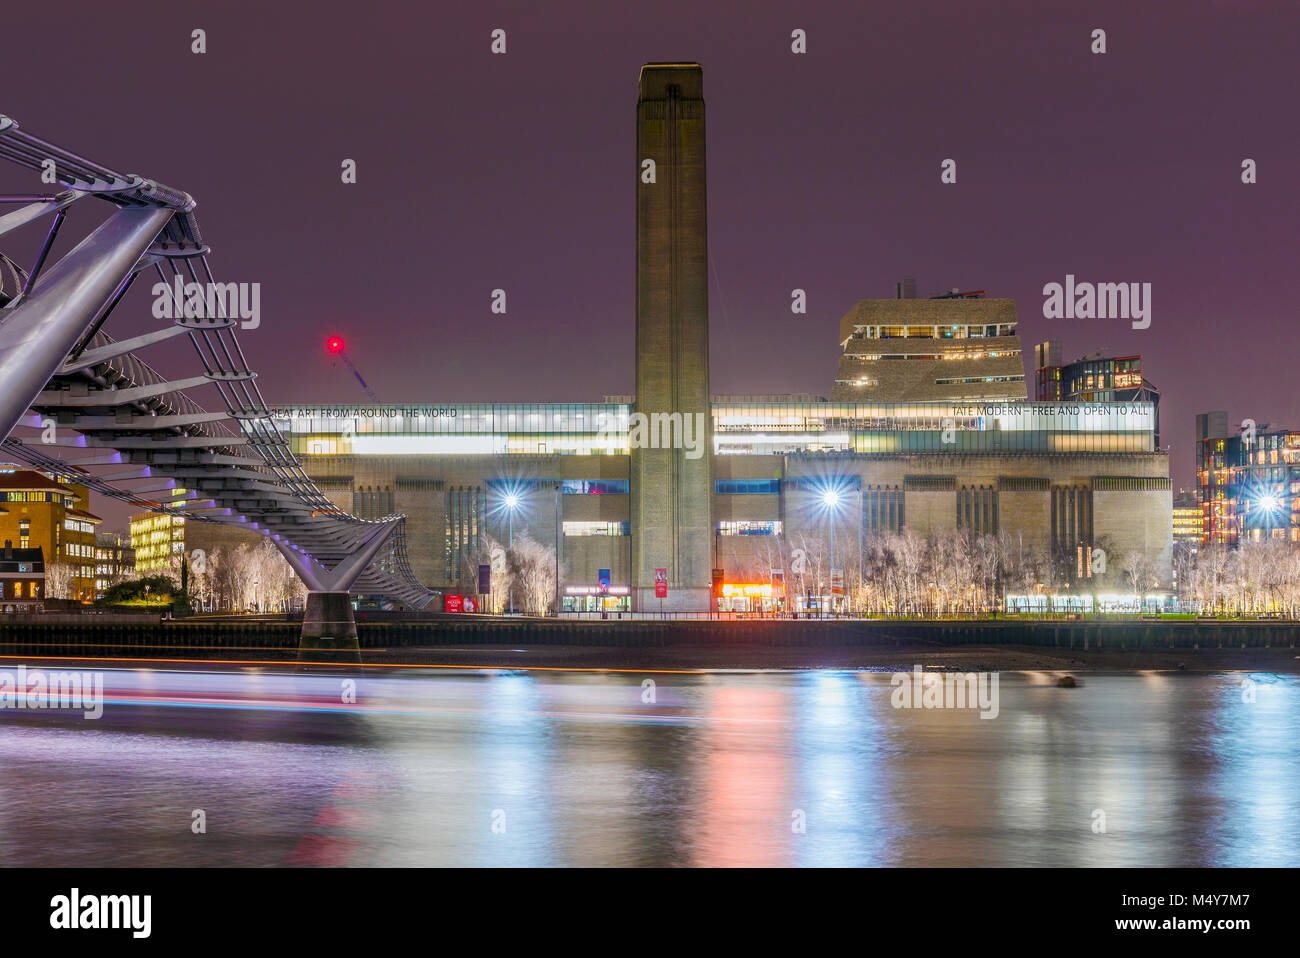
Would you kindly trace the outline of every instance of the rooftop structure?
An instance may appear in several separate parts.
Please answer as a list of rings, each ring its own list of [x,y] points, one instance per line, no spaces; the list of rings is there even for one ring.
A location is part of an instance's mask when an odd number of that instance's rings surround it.
[[[1157,414],[1156,442],[1159,442],[1158,417],[1159,389],[1144,377],[1141,356],[1105,357],[1100,351],[1064,364],[1061,360],[1061,341],[1051,340],[1035,346],[1036,386],[1036,399],[1047,402],[1148,402],[1155,406]]]
[[[832,401],[867,402],[1010,401],[1027,399],[1020,341],[1016,333],[1016,311],[1011,299],[985,299],[982,291],[969,293],[955,291],[933,298],[866,299],[861,301],[840,320],[841,356],[831,396]],[[900,284],[900,296],[910,291]]]

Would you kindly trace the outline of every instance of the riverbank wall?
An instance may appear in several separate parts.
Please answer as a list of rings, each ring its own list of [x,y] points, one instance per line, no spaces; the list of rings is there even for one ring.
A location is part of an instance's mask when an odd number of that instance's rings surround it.
[[[1095,621],[1081,620],[937,620],[726,620],[601,622],[533,619],[502,620],[483,617],[430,621],[358,621],[360,649],[559,646],[669,649],[679,647],[853,648],[1007,646],[1114,652],[1295,648],[1300,621],[1147,620]],[[160,621],[145,617],[65,616],[0,620],[0,655],[185,657],[191,654],[239,653],[241,658],[259,650],[281,653],[299,650],[301,626],[294,621],[188,620]]]

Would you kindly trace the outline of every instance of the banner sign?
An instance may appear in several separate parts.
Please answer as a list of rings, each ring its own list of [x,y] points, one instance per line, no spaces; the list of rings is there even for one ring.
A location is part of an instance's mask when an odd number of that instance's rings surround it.
[[[475,613],[477,609],[477,600],[476,596],[460,595],[449,595],[444,595],[444,611],[450,613]]]

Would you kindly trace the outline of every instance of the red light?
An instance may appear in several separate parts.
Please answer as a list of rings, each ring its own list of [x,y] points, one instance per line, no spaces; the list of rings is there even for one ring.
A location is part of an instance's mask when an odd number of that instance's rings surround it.
[[[327,347],[330,352],[335,353],[341,353],[344,348],[344,344],[340,337],[332,337],[327,340]]]

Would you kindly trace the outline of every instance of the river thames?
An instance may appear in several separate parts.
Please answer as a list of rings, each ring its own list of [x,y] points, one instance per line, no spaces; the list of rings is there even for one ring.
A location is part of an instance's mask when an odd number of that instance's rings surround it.
[[[104,715],[92,721],[73,711],[0,711],[0,863],[11,866],[1245,866],[1300,865],[1300,677],[1268,674],[1080,673],[1080,688],[1057,688],[1055,673],[1005,672],[998,677],[996,718],[990,710],[898,708],[889,673],[842,671],[667,673],[408,669],[369,674],[194,668],[104,670]]]

